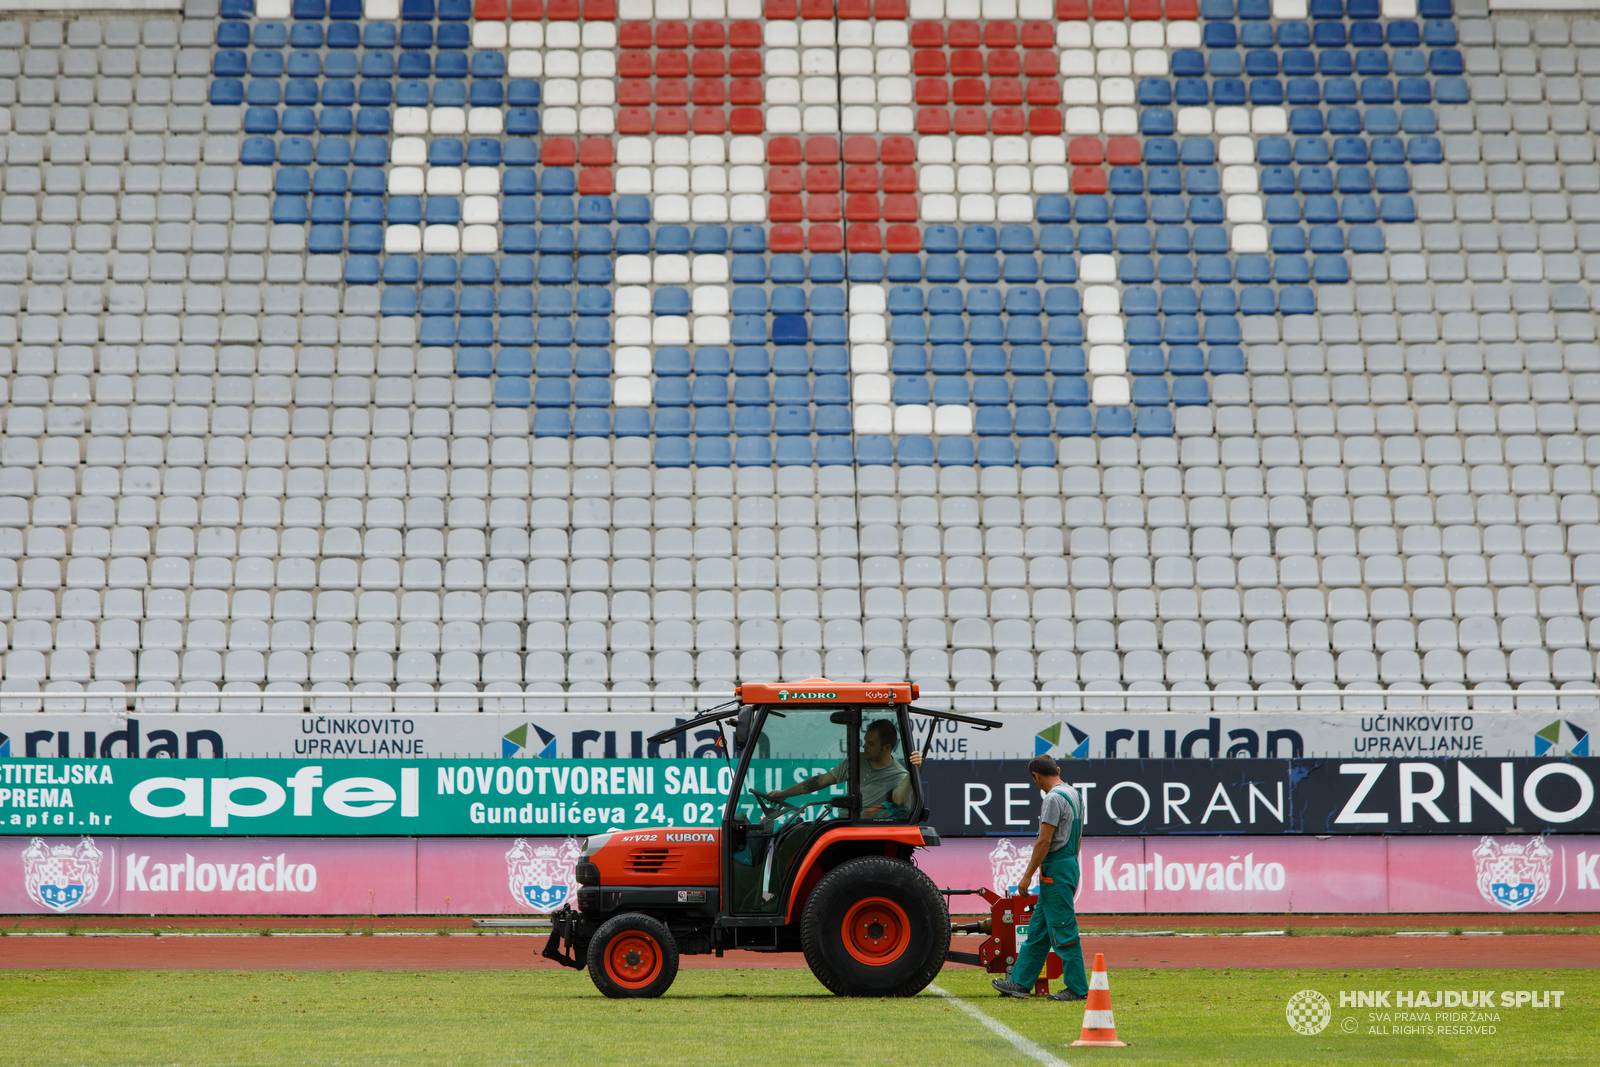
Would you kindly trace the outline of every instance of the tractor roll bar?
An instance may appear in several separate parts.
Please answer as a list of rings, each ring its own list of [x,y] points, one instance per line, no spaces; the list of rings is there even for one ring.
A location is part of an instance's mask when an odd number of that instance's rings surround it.
[[[709,723],[715,722],[737,715],[742,703],[736,699],[708,709],[687,720],[653,734],[647,739],[649,743],[656,744],[690,729]]]
[[[907,710],[912,714],[922,715],[937,719],[959,722],[975,726],[983,730],[989,730],[1002,726],[1002,722],[941,710],[927,709],[908,705]]]

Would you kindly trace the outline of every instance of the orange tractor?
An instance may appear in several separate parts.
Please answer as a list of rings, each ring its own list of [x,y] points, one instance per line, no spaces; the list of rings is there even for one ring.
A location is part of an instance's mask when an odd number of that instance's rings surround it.
[[[915,851],[941,842],[924,806],[919,764],[909,743],[913,717],[954,720],[988,730],[998,722],[910,706],[919,691],[913,683],[838,683],[816,678],[792,684],[744,684],[732,701],[651,736],[653,743],[706,724],[719,724],[728,798],[718,827],[667,827],[605,833],[588,838],[576,867],[577,907],[557,911],[544,955],[574,969],[586,966],[598,990],[611,997],[656,997],[668,990],[676,975],[680,954],[717,953],[730,949],[802,953],[822,985],[839,995],[913,995],[930,983],[948,959],[1002,970],[1031,911],[1032,898],[1005,898],[981,890],[993,918],[956,930],[991,934],[979,954],[950,953],[951,926],[945,893],[932,881],[914,862]]]

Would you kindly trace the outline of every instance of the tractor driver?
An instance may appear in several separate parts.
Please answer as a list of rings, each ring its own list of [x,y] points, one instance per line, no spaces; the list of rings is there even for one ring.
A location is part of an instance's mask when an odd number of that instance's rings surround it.
[[[893,757],[898,740],[898,729],[890,719],[877,719],[867,726],[861,756],[861,801],[863,818],[877,820],[889,820],[906,817],[914,796],[909,774],[901,763]],[[843,760],[830,770],[769,794],[777,800],[810,793],[848,780],[848,760]],[[920,766],[923,760],[919,751],[912,751],[908,758],[911,765]]]

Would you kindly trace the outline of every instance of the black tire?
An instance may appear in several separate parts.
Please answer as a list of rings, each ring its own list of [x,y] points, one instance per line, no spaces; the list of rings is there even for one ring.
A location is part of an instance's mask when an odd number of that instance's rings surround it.
[[[908,861],[873,855],[846,861],[824,876],[811,893],[802,913],[801,938],[806,960],[816,978],[833,993],[845,996],[913,996],[926,987],[943,967],[950,942],[950,922],[944,898],[930,878]]]
[[[606,920],[597,930],[588,947],[588,968],[593,983],[605,996],[615,998],[659,998],[673,983],[678,969],[679,955],[675,941],[666,925],[653,917],[640,913],[623,913]]]

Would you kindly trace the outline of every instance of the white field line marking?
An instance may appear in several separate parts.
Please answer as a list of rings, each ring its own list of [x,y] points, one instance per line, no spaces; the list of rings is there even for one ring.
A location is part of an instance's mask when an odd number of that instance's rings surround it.
[[[1048,1067],[1070,1067],[1065,1061],[963,1000],[954,996],[936,985],[929,985],[928,989],[936,995],[948,1000],[961,1011],[977,1021],[987,1029],[1003,1039],[1020,1053]]]
[[[1136,938],[1159,937],[1184,938],[1226,938],[1249,937],[1269,937],[1288,936],[1287,930],[1235,931],[1199,932],[1167,930],[1163,931],[1117,931],[1095,932],[1096,938]]]

